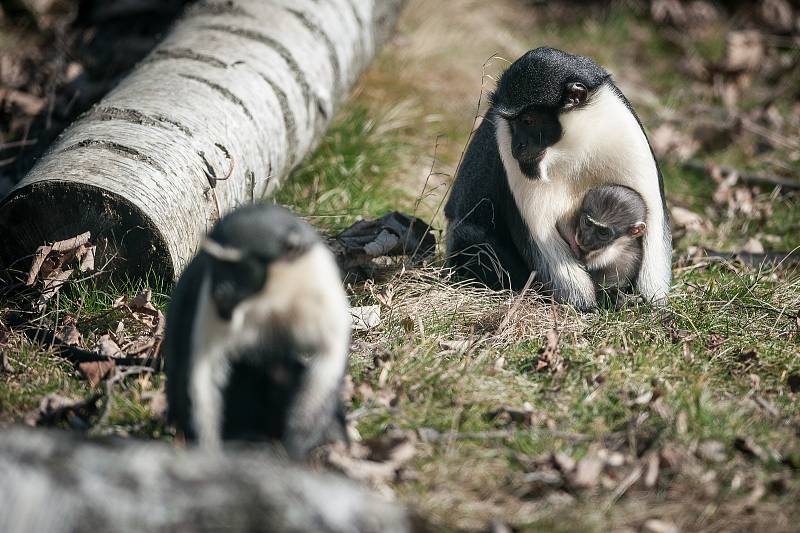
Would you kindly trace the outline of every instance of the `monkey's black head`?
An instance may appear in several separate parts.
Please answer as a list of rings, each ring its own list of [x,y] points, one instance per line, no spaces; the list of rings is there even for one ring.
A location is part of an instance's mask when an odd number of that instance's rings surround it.
[[[593,92],[610,78],[610,74],[589,58],[571,54],[552,48],[542,48],[532,49],[517,60],[503,73],[491,98],[492,108],[500,118],[508,123],[511,134],[511,152],[525,175],[532,178],[538,178],[538,164],[543,158],[548,147],[558,142],[562,135],[562,129],[559,119],[559,115],[582,106],[588,102]]]
[[[577,221],[575,225],[575,242],[580,250],[584,254],[605,248],[621,238],[635,239],[641,237],[645,232],[646,207],[640,195],[633,190],[623,186],[615,185],[597,187],[589,190],[584,197],[580,209],[577,214]]]
[[[226,216],[216,225],[203,245],[203,251],[211,260],[211,293],[219,315],[226,320],[230,319],[234,309],[240,302],[258,292],[266,285],[270,266],[277,261],[294,259],[307,251],[320,240],[312,228],[285,209],[275,205],[262,204],[238,208]]]

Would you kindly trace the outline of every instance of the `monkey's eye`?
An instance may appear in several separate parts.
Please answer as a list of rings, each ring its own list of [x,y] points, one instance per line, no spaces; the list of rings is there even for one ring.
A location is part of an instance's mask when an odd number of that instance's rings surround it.
[[[597,230],[598,235],[601,239],[605,240],[609,239],[612,235],[612,233],[610,229],[605,227],[599,227]]]
[[[591,220],[588,214],[583,214],[580,221],[582,226],[587,227],[587,228],[592,226],[593,225]]]
[[[519,119],[520,123],[526,126],[532,126],[535,122],[533,115],[529,114],[522,114]]]

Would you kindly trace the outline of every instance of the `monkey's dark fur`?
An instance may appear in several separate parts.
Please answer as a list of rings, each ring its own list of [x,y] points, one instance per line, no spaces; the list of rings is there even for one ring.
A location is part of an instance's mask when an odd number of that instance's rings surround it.
[[[556,230],[556,221],[574,213],[585,191],[595,185],[617,182],[639,191],[647,204],[650,216],[642,269],[635,285],[648,301],[663,301],[670,285],[671,242],[661,175],[641,125],[631,105],[614,84],[609,73],[590,59],[549,48],[537,48],[526,53],[503,73],[490,100],[491,106],[469,144],[444,211],[448,221],[447,245],[449,265],[465,278],[472,278],[492,288],[521,289],[533,270],[538,282],[558,299],[586,309],[596,305],[593,285],[583,265],[577,262]]]

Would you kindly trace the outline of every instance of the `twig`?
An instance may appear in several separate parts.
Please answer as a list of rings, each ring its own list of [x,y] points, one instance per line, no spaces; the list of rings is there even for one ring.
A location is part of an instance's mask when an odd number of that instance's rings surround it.
[[[102,355],[98,353],[67,344],[52,332],[43,328],[30,328],[26,330],[26,335],[29,339],[38,344],[48,345],[54,350],[55,354],[65,358],[73,364],[77,364],[89,362],[98,362],[113,361],[116,365],[123,366],[143,365],[153,370],[159,371],[161,366],[159,358],[121,357],[113,357]]]
[[[736,173],[741,181],[753,185],[770,185],[788,190],[800,190],[800,180],[791,179],[775,175],[766,174],[746,173],[732,167],[723,165],[718,165],[719,169],[725,174]],[[708,168],[708,164],[698,159],[691,159],[682,163],[682,167],[696,171],[707,172]]]
[[[502,332],[508,324],[513,316],[514,316],[521,305],[526,294],[533,282],[536,276],[536,271],[532,271],[521,291],[517,296],[514,302],[497,330],[498,332]]]
[[[796,249],[789,251],[771,251],[762,253],[738,252],[722,252],[711,249],[703,248],[704,257],[714,259],[729,261],[739,261],[748,266],[759,266],[767,263],[772,264],[779,264],[783,266],[800,263],[800,250]]]
[[[607,510],[610,507],[624,495],[630,487],[634,485],[641,477],[643,473],[643,469],[641,465],[637,465],[626,478],[623,479],[612,494],[607,500],[605,506]]]
[[[153,372],[152,368],[144,366],[134,366],[123,371],[117,370],[116,374],[111,378],[107,379],[105,385],[106,392],[105,396],[105,400],[102,413],[95,423],[92,428],[93,431],[104,423],[108,416],[113,395],[113,385],[132,375],[136,375],[148,372]]]

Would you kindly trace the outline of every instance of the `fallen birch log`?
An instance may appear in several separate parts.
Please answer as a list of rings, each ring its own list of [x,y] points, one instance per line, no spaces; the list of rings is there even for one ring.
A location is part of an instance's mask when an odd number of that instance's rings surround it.
[[[263,450],[243,449],[234,453],[208,455],[198,450],[177,450],[166,443],[118,439],[114,442],[93,443],[66,431],[7,428],[0,432],[0,530],[6,533],[50,532],[57,533],[202,531],[297,532],[320,531],[348,533],[425,531],[428,526],[399,504],[388,502],[354,482],[338,475],[316,472],[286,462]]]
[[[48,152],[0,204],[0,266],[25,271],[37,246],[90,231],[99,243],[109,242],[104,257],[115,257],[114,270],[140,276],[153,272],[167,279],[174,278],[193,255],[203,234],[228,210],[270,194],[315,145],[357,77],[391,31],[404,0],[202,0],[188,8],[171,32],[125,80],[61,135]]]

